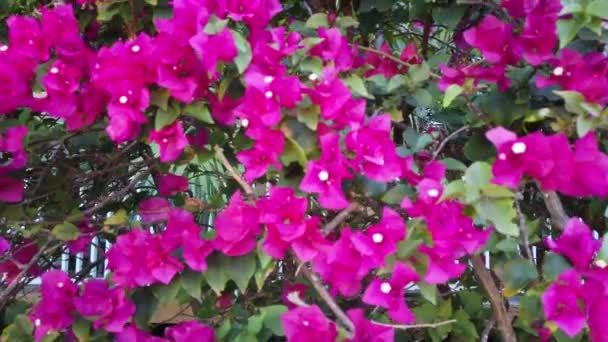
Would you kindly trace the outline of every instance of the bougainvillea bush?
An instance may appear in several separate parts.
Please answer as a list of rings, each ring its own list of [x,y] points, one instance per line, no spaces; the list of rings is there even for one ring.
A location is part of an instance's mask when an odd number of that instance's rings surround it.
[[[59,1],[7,0],[0,2],[0,318],[3,341],[539,341],[608,341],[608,238],[602,238],[608,214],[608,138],[608,2],[601,0],[408,0],[307,1],[303,0],[93,0]],[[153,318],[167,302],[180,308],[170,325]]]

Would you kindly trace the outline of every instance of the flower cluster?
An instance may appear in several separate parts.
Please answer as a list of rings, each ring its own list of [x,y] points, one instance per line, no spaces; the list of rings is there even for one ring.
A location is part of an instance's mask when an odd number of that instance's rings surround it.
[[[545,242],[551,250],[567,257],[574,267],[564,271],[555,282],[549,286],[542,296],[542,301],[545,314],[548,320],[552,321],[560,327],[568,336],[574,337],[588,324],[592,341],[603,341],[608,331],[603,323],[606,305],[606,295],[608,291],[608,272],[604,261],[593,262],[595,255],[600,250],[601,242],[594,238],[591,230],[578,218],[572,218],[568,222],[561,236],[556,240],[549,239]]]
[[[23,140],[28,132],[27,127],[21,126],[15,126],[6,129],[0,139],[0,153],[5,154],[9,160],[3,163],[0,167],[0,202],[19,202],[23,200],[24,186],[23,180],[14,177],[9,174],[22,168],[27,164],[27,154],[23,146]]]
[[[547,191],[554,190],[570,196],[594,196],[605,197],[608,193],[608,155],[600,151],[594,133],[590,132],[576,141],[572,150],[566,135],[562,133],[547,136],[540,132],[535,132],[520,138],[514,133],[503,128],[499,127],[488,131],[485,136],[496,146],[498,156],[492,168],[494,176],[493,183],[517,189],[524,173],[537,181],[542,189]]]

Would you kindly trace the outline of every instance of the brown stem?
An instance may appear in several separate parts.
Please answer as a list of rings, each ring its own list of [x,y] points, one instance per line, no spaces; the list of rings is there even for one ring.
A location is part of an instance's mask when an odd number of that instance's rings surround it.
[[[495,319],[492,317],[486,324],[483,330],[481,335],[480,342],[488,342],[489,336],[493,328],[496,323]]]
[[[140,181],[144,178],[149,175],[150,171],[151,170],[147,170],[142,172],[135,176],[132,180],[127,186],[112,194],[108,196],[101,201],[96,204],[92,207],[84,211],[83,213],[86,217],[91,215],[116,199],[124,196]]]
[[[372,322],[376,325],[379,325],[401,330],[420,329],[430,328],[434,328],[458,322],[454,319],[450,319],[452,320],[448,320],[434,323],[428,323],[414,324],[406,325],[390,324],[374,321]]]
[[[352,202],[348,207],[344,209],[340,212],[328,223],[321,229],[323,235],[327,235],[334,231],[337,228],[339,224],[343,222],[350,213],[359,209],[360,207],[358,203]]]
[[[353,323],[350,319],[341,308],[340,308],[324,286],[321,283],[314,273],[309,270],[306,266],[301,267],[301,271],[304,275],[311,283],[319,295],[327,305],[341,323],[348,331],[351,336],[353,336],[355,332],[355,327]]]
[[[433,23],[432,16],[428,15],[426,19],[424,24],[422,42],[421,54],[426,60],[426,58],[428,54],[429,42],[431,34],[432,24]]]
[[[466,125],[461,127],[447,136],[440,144],[434,152],[432,158],[435,159],[437,158],[439,154],[448,142],[462,132],[467,131],[470,127]]]
[[[504,342],[517,342],[516,336],[511,324],[511,318],[505,305],[504,300],[489,271],[485,268],[485,264],[479,255],[471,256],[471,260],[475,274],[488,294],[496,321]]]
[[[215,144],[214,148],[216,156],[222,164],[228,171],[232,177],[242,188],[249,197],[254,197],[254,192],[252,188],[241,176],[232,166],[224,154],[223,149],[219,146]]]
[[[569,218],[564,209],[560,199],[558,195],[554,190],[549,192],[543,193],[543,197],[545,205],[550,214],[551,218],[552,225],[559,229],[559,230],[563,230]]]

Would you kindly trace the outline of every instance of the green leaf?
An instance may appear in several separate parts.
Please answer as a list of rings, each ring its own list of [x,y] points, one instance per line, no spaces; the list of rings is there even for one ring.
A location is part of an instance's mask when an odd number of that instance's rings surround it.
[[[302,147],[294,139],[290,137],[286,137],[285,145],[283,154],[279,157],[284,165],[288,165],[293,162],[299,163],[302,167],[306,167],[308,159],[307,160],[306,154]]]
[[[247,328],[246,328],[249,334],[254,335],[258,334],[261,330],[263,326],[263,322],[264,318],[263,315],[255,315],[250,317],[249,318],[247,324]]]
[[[166,110],[164,110],[159,108],[156,113],[155,120],[155,130],[160,130],[165,127],[171,125],[178,118],[180,114],[178,110],[174,107],[170,107]]]
[[[434,305],[438,304],[437,303],[437,298],[436,290],[437,290],[435,285],[424,283],[426,282],[420,282],[418,285],[420,289],[420,291],[423,297],[424,298]]]
[[[459,96],[463,91],[463,89],[460,85],[456,84],[451,84],[446,90],[443,101],[443,106],[444,108],[449,106],[455,98]]]
[[[80,342],[81,341],[89,341],[90,339],[90,334],[91,322],[90,322],[82,317],[78,316],[77,315],[71,327],[74,334]]]
[[[150,100],[150,104],[159,107],[160,109],[167,110],[169,101],[170,95],[168,90],[163,88],[164,89],[157,89],[152,91],[151,93]]]
[[[472,161],[487,160],[495,156],[496,150],[492,144],[481,134],[473,134],[467,141],[464,146],[463,150],[465,157]]]
[[[542,267],[543,275],[546,279],[551,280],[555,280],[561,273],[567,269],[571,268],[571,266],[563,256],[550,252],[545,254],[543,259],[543,263]]]
[[[159,300],[160,303],[167,303],[175,299],[181,287],[181,283],[180,278],[176,276],[169,284],[161,284],[155,285],[151,287],[155,297]]]
[[[214,122],[208,107],[205,103],[201,101],[202,102],[195,102],[186,106],[184,109],[184,114],[192,117],[204,123],[213,124]]]
[[[280,317],[283,313],[287,312],[287,307],[283,305],[274,305],[270,306],[260,308],[260,310],[263,314],[264,318],[264,326],[272,331],[273,334],[277,336],[284,336],[284,333]]]
[[[587,5],[585,12],[589,15],[597,17],[601,19],[608,19],[608,1],[604,0],[595,0],[593,1]]]
[[[73,224],[69,222],[64,222],[57,225],[52,229],[52,233],[54,237],[62,241],[69,241],[76,240],[79,235],[79,231],[78,227]]]
[[[381,199],[383,203],[396,205],[400,204],[404,197],[415,194],[414,193],[413,189],[407,185],[403,184],[397,184],[386,192]]]
[[[402,86],[406,84],[407,78],[407,76],[400,74],[396,74],[398,75],[393,76],[388,82],[386,86],[386,91],[390,93],[394,91]]]
[[[357,27],[359,26],[359,22],[357,20],[350,16],[341,16],[336,19],[336,25],[342,29],[346,29],[352,27]]]
[[[305,24],[307,28],[308,27],[311,28],[316,29],[320,27],[329,27],[329,23],[327,14],[323,13],[316,13],[309,17]]]
[[[453,30],[460,21],[466,10],[466,6],[452,6],[454,5],[446,7],[437,7],[433,8],[432,12],[432,16],[435,22],[435,23],[446,26]]]
[[[498,250],[507,253],[517,253],[518,251],[518,242],[516,239],[508,238],[499,242],[495,247]]]
[[[208,20],[208,21],[204,29],[205,34],[214,35],[221,33],[226,27],[228,23],[228,19],[220,19],[214,15],[211,15]]]
[[[428,90],[421,88],[417,88],[412,95],[411,95],[414,100],[417,107],[431,107],[433,103],[433,99],[432,95]]]
[[[251,253],[243,256],[229,258],[228,269],[226,270],[228,277],[236,283],[241,292],[246,292],[248,284],[250,280],[254,274],[256,270],[256,260],[255,253]]]
[[[97,5],[97,20],[101,22],[113,20],[111,19],[116,15],[118,15],[121,9],[121,3],[101,2]]]
[[[218,296],[224,289],[229,277],[226,270],[230,267],[229,262],[229,258],[224,256],[219,253],[212,253],[207,259],[208,268],[203,274],[209,286],[215,291]]]
[[[237,31],[231,30],[236,45],[239,53],[234,61],[240,74],[243,73],[247,68],[251,62],[252,58],[252,52],[250,43]]]
[[[202,288],[203,276],[203,272],[199,272],[191,270],[186,270],[181,274],[180,281],[181,279],[181,284],[185,291],[193,298],[200,302],[202,300],[201,296]]]
[[[511,260],[504,264],[502,276],[505,283],[509,289],[516,290],[524,288],[529,282],[537,278],[538,274],[535,265],[528,259],[519,258]]]
[[[29,318],[25,315],[19,315],[15,320],[15,322],[7,326],[2,332],[2,336],[1,340],[9,342],[15,341],[22,342],[34,342],[33,333],[34,328],[32,323]]]
[[[484,219],[493,223],[497,231],[508,236],[519,236],[519,229],[513,222],[516,217],[516,213],[511,199],[490,199],[484,198],[474,204],[474,206],[478,214]]]
[[[136,307],[136,311],[134,317],[135,321],[139,327],[146,327],[151,318],[156,311],[158,307],[159,303],[157,298],[152,291],[150,287],[146,288],[141,288],[135,291],[132,296],[132,300]]]
[[[447,170],[461,171],[465,171],[467,168],[465,164],[459,160],[452,158],[445,158],[439,161],[444,164],[446,166]]]
[[[458,295],[465,311],[467,312],[469,316],[476,316],[483,308],[483,297],[477,292],[470,290],[458,291]]]
[[[121,209],[115,213],[107,219],[104,221],[104,225],[123,225],[127,223],[128,221],[128,216],[126,211],[127,210]]]
[[[476,327],[471,321],[469,315],[463,310],[461,309],[455,312],[454,317],[457,321],[454,325],[454,333],[457,335],[465,338],[465,340],[477,340],[479,336],[478,335]]]
[[[558,20],[557,25],[557,30],[560,42],[560,49],[566,47],[576,36],[579,31],[584,25],[584,21],[580,19],[564,19]]]
[[[578,136],[581,137],[585,136],[589,131],[593,130],[594,126],[594,121],[589,118],[585,115],[581,115],[577,117],[576,122],[576,128]]]
[[[303,108],[297,108],[297,117],[298,121],[303,123],[309,128],[314,131],[317,127],[319,121],[320,113],[320,108],[317,104]]]
[[[587,113],[585,109],[581,105],[585,100],[582,94],[575,91],[554,91],[554,93],[558,95],[564,99],[565,103],[565,107],[567,111],[577,114],[582,115],[586,115]]]
[[[408,73],[411,79],[414,83],[420,83],[425,81],[429,79],[431,74],[431,71],[429,65],[425,62],[417,65],[412,65],[409,70]]]
[[[357,96],[364,97],[369,99],[373,99],[374,97],[368,92],[366,87],[363,81],[359,76],[355,74],[352,74],[344,80],[345,82],[356,97]]]
[[[158,0],[143,0],[146,1],[144,2],[153,6],[157,6],[158,4]]]

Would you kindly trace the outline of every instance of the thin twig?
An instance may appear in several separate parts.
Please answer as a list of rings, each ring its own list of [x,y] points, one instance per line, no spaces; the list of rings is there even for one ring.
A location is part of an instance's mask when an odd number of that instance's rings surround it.
[[[551,218],[552,225],[559,229],[559,230],[563,230],[569,218],[564,209],[560,199],[558,195],[555,191],[552,191],[543,193],[543,197],[545,205],[550,214]]]
[[[231,175],[234,180],[241,186],[247,195],[251,197],[254,196],[254,192],[252,188],[241,176],[232,166],[224,154],[223,149],[219,146],[215,144],[214,148],[216,156]]]
[[[529,232],[527,224],[519,202],[519,198],[516,198],[514,202],[515,202],[515,206],[517,214],[519,221],[519,228],[524,249],[526,256],[529,260],[532,260],[532,254],[529,241]]]
[[[132,180],[127,186],[112,194],[108,196],[98,203],[92,207],[84,211],[83,214],[86,216],[90,216],[114,200],[124,196],[140,181],[144,178],[149,175],[150,171],[149,169],[142,172],[135,176]]]
[[[444,139],[442,140],[440,144],[437,148],[433,153],[432,159],[436,159],[440,153],[449,141],[454,138],[459,134],[469,129],[470,127],[466,125],[465,125],[456,130],[450,134]]]
[[[334,231],[338,226],[339,224],[343,222],[350,213],[359,209],[360,207],[358,203],[354,202],[340,212],[328,223],[321,229],[322,235],[327,235]]]
[[[348,331],[352,336],[355,332],[355,327],[353,323],[350,319],[345,313],[337,304],[327,290],[321,283],[319,279],[306,267],[304,266],[301,271],[304,275],[311,283],[319,295],[328,306],[342,324]]]
[[[504,299],[496,285],[489,271],[485,268],[485,264],[479,255],[473,255],[471,258],[473,269],[477,277],[488,294],[496,320],[504,342],[515,342],[517,341],[515,333],[511,324],[511,318],[507,311],[504,301]]]
[[[400,330],[422,329],[429,328],[434,328],[458,322],[454,319],[449,320],[433,323],[426,323],[406,325],[390,324],[376,321],[372,321],[373,324],[382,326],[389,327]]]
[[[394,62],[407,67],[409,68],[413,65],[409,63],[404,61],[397,57],[393,56],[393,55],[377,49],[357,44],[352,43],[351,46],[353,46],[361,50],[371,52],[378,55],[386,58]],[[439,79],[441,76],[437,74],[431,72],[430,75],[431,77]]]

